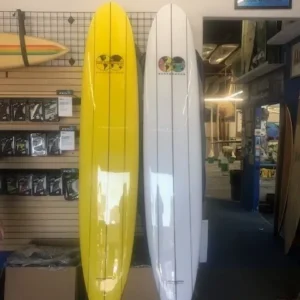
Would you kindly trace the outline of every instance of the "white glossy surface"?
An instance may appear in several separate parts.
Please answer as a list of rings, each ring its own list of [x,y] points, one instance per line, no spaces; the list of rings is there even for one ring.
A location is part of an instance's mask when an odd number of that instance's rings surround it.
[[[144,106],[144,158],[146,215],[148,242],[154,275],[161,300],[190,300],[194,289],[200,253],[200,244],[202,211],[202,166],[201,159],[200,114],[198,76],[195,49],[189,23],[185,14],[178,6],[171,4],[165,6],[159,11],[150,31],[146,58]],[[178,63],[176,71],[166,72],[161,71],[159,61],[163,56],[172,57],[182,57],[185,62],[185,69],[180,71],[183,64]]]

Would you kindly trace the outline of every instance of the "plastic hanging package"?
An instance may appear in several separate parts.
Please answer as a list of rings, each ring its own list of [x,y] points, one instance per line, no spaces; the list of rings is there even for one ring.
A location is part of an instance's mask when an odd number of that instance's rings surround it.
[[[7,194],[10,195],[14,195],[18,194],[18,179],[16,174],[6,174],[5,179],[5,189]]]
[[[61,136],[60,132],[53,132],[47,134],[47,143],[48,155],[59,155],[62,153],[61,148]]]
[[[5,156],[9,156],[14,155],[15,145],[15,138],[13,134],[11,133],[6,133],[0,136],[0,144],[1,148],[0,151],[1,155]]]
[[[15,155],[18,156],[30,155],[29,138],[29,134],[27,133],[20,133],[15,135]]]
[[[26,104],[27,106],[27,101],[25,100],[14,100],[11,105],[12,109],[12,117],[13,121],[25,121],[26,119],[27,111]]]
[[[54,196],[59,196],[63,194],[62,189],[63,184],[62,181],[62,175],[61,171],[53,171],[48,174],[48,181],[49,191],[49,195]]]
[[[35,121],[40,122],[44,121],[44,113],[43,104],[42,100],[36,99],[32,99],[30,100],[29,101],[29,117],[30,121]]]
[[[11,119],[11,112],[10,103],[10,99],[0,99],[0,121],[10,121]]]
[[[63,184],[64,196],[66,200],[78,200],[79,196],[79,176],[78,169],[64,169],[63,172]]]
[[[32,177],[32,185],[33,195],[36,196],[44,196],[48,194],[47,189],[47,175],[44,173],[34,173]]]
[[[17,181],[18,189],[18,194],[21,195],[28,196],[32,194],[32,174],[19,174],[18,177],[18,183]]]
[[[44,101],[44,120],[47,122],[59,122],[58,107],[58,103],[57,99],[50,99]]]
[[[47,155],[46,138],[46,134],[42,133],[32,133],[30,134],[31,144],[31,155],[34,156],[45,156]]]
[[[4,178],[4,174],[0,174],[0,195],[3,194],[5,194],[5,187]]]

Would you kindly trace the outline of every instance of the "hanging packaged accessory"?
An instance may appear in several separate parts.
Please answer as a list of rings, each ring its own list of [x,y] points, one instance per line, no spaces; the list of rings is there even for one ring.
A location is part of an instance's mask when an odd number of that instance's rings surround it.
[[[27,101],[25,100],[14,100],[11,105],[12,109],[12,117],[13,121],[25,121],[26,119],[26,110]]]
[[[29,139],[29,134],[27,133],[20,133],[15,135],[15,155],[18,156],[25,156],[30,154]]]
[[[43,156],[47,155],[46,138],[46,134],[42,133],[32,133],[30,134],[31,146],[31,155],[34,156]]]
[[[11,109],[10,104],[10,100],[8,99],[0,99],[0,121],[10,121],[11,119],[11,112],[10,114]]]
[[[33,191],[33,195],[36,196],[42,196],[47,195],[47,175],[44,173],[34,173],[32,177]]]
[[[32,99],[30,100],[29,101],[29,117],[30,121],[35,121],[40,122],[44,121],[43,103],[43,101],[41,100],[36,99]]]
[[[0,174],[0,194],[5,194],[5,189],[4,178],[4,174]]]
[[[19,174],[18,177],[18,194],[21,195],[27,196],[32,195],[32,174]]]
[[[62,185],[63,187],[62,180],[62,175],[61,171],[53,171],[48,174],[48,181],[49,191],[49,195],[54,196],[59,196],[63,194]]]
[[[13,135],[8,133],[0,136],[1,154],[1,155],[5,156],[9,156],[14,155],[15,143],[15,139]]]
[[[47,134],[47,143],[48,155],[59,155],[62,153],[61,148],[61,136],[60,132],[53,132]]]
[[[6,187],[6,191],[8,195],[14,195],[18,193],[18,182],[16,174],[7,174],[5,178]]]
[[[69,200],[70,201],[74,200],[78,200],[79,196],[79,174],[78,169],[64,169],[63,172],[63,188],[65,200]]]
[[[44,100],[44,120],[47,122],[59,122],[58,109],[58,103],[57,99],[51,99],[47,100]]]

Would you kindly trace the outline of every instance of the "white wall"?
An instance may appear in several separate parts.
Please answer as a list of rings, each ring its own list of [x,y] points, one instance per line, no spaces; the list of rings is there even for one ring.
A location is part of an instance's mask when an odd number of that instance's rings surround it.
[[[195,41],[197,49],[201,52],[202,46],[202,25],[203,17],[219,18],[223,19],[228,18],[237,18],[241,19],[250,18],[266,18],[270,17],[278,19],[287,18],[299,18],[300,14],[300,0],[293,0],[293,10],[234,10],[234,0],[149,0],[115,0],[118,2],[128,11],[132,12],[136,11],[141,12],[156,12],[161,6],[170,2],[178,4],[185,10],[188,15],[194,31]],[[27,11],[88,11],[86,12],[93,11],[105,0],[0,0],[0,11],[13,11],[18,8]]]

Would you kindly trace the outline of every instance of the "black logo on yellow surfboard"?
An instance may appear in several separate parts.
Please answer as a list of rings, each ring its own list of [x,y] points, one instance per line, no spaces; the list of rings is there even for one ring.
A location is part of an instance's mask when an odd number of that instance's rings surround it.
[[[103,54],[99,56],[98,56],[96,60],[96,65],[99,70],[103,72],[107,72],[110,71],[115,72],[119,72],[123,70],[124,68],[124,60],[122,56],[116,54],[111,56],[109,55]]]
[[[172,58],[168,56],[164,56],[159,59],[158,64],[159,69],[164,73],[182,73],[185,69],[185,60],[181,57],[177,56]]]

